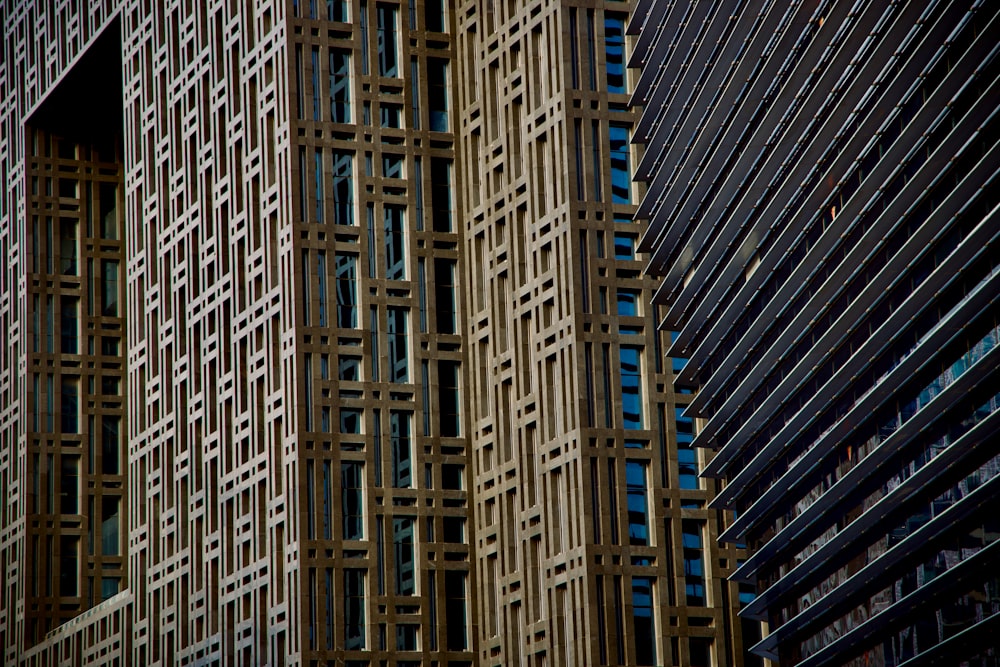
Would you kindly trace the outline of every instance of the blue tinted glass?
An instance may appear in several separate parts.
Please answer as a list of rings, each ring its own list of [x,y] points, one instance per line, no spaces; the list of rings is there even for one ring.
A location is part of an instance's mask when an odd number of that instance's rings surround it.
[[[629,162],[628,127],[623,125],[611,124],[609,128],[610,159],[611,163],[612,191],[612,203],[631,203],[631,176]]]
[[[614,242],[615,258],[620,260],[629,259],[635,259],[635,237],[627,234],[616,233],[614,236]]]
[[[647,520],[648,508],[646,486],[646,469],[642,463],[634,461],[627,461],[626,468],[627,503],[628,510],[630,545],[649,545],[648,524]]]
[[[639,290],[617,289],[617,315],[630,317],[639,315],[638,308]]]
[[[606,56],[607,83],[608,93],[625,93],[624,33],[623,26],[623,15],[607,13],[605,17],[605,34]]]
[[[620,350],[620,356],[622,387],[623,427],[627,429],[639,429],[643,428],[642,418],[640,356],[641,348],[622,346]]]
[[[636,660],[636,665],[656,665],[656,633],[653,602],[653,591],[655,579],[651,577],[632,577],[632,606],[633,612]]]

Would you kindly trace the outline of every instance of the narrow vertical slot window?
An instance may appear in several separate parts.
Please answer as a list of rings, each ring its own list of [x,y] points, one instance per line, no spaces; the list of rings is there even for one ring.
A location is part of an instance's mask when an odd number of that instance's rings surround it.
[[[350,91],[350,52],[344,49],[330,49],[329,54],[329,72],[330,120],[337,123],[351,123]]]
[[[626,92],[625,80],[624,35],[624,15],[608,12],[605,16],[605,43],[607,86],[608,92],[618,94]]]
[[[395,594],[400,595],[415,595],[417,590],[416,581],[416,566],[414,554],[414,520],[410,517],[399,517],[393,519],[393,545],[395,565]]]
[[[62,296],[60,305],[61,307],[61,351],[65,354],[78,354],[79,350],[79,333],[80,301],[79,297],[73,296]]]
[[[311,50],[311,68],[312,66],[311,77],[313,113],[313,120],[317,121],[321,120],[321,105],[320,74],[320,64],[319,47],[313,46]]]
[[[445,437],[458,437],[461,431],[460,400],[460,362],[447,360],[441,360],[438,364],[438,380],[439,384],[438,405],[441,435]]]
[[[620,362],[622,389],[622,413],[623,419],[622,426],[627,429],[643,429],[641,360],[642,347],[628,346],[620,346]]]
[[[427,332],[427,296],[425,258],[418,258],[417,270],[419,317],[419,326],[421,334]]]
[[[404,383],[409,381],[408,364],[408,309],[391,305],[388,309],[387,325],[389,376],[389,382]]]
[[[326,257],[326,252],[321,250],[317,252],[317,278],[318,314],[319,326],[323,327],[327,326],[327,290]]]
[[[353,168],[353,154],[345,151],[334,151],[332,155],[332,176],[334,215],[334,224],[349,226],[354,225]]]
[[[601,156],[600,145],[601,147],[600,124],[600,120],[592,120],[592,155],[593,177],[594,201],[602,201],[602,179]]]
[[[431,172],[433,219],[433,231],[438,232],[453,232],[452,171],[452,163],[450,159],[431,157]]]
[[[342,489],[343,539],[348,540],[359,540],[364,539],[364,492],[363,463],[352,461],[341,463]]]
[[[80,378],[77,376],[63,376],[61,390],[61,407],[62,413],[61,428],[61,432],[65,434],[72,434],[79,433],[80,389]]]
[[[379,75],[385,77],[398,77],[397,55],[398,51],[396,30],[398,9],[393,5],[378,3],[376,7],[377,33],[377,48],[379,68]]]
[[[102,272],[101,280],[102,290],[102,314],[106,316],[118,316],[119,312],[119,264],[118,260],[102,260],[101,264]]]
[[[455,570],[445,570],[445,595],[447,638],[447,650],[465,651],[468,647],[467,612],[467,587],[468,573]]]
[[[344,600],[345,650],[363,650],[366,645],[366,636],[365,587],[366,571],[361,569],[344,569]]]
[[[405,208],[402,206],[386,204],[384,208],[384,222],[386,261],[386,278],[390,280],[404,280],[406,276],[405,263],[406,259],[404,227],[405,223]]]
[[[436,323],[438,333],[447,334],[457,334],[457,309],[456,276],[456,264],[455,260],[435,258],[434,263]]]
[[[119,238],[119,228],[117,210],[117,200],[118,188],[117,184],[109,182],[101,182],[98,189],[99,199],[99,210],[101,238],[108,240],[115,240]]]
[[[654,598],[654,594],[656,579],[652,577],[644,577],[632,576],[632,604],[636,659],[636,665],[647,666],[655,665],[657,653],[656,646],[658,634],[656,630]]]
[[[626,484],[629,533],[629,544],[646,546],[650,544],[648,519],[649,507],[647,493],[647,466],[643,462],[635,461],[626,461]]]
[[[79,224],[77,220],[72,218],[61,218],[59,231],[60,273],[64,275],[70,275],[74,276],[79,274],[79,243],[78,234]]]
[[[322,149],[318,148],[314,152],[314,186],[315,190],[314,205],[314,218],[315,222],[322,223],[324,220],[324,192],[325,188],[323,174],[323,154]]]
[[[694,426],[692,418],[684,415],[684,407],[675,407],[675,421],[677,432],[678,462],[679,488],[684,489],[700,489],[700,483],[697,457],[697,453],[692,446],[694,435]]]
[[[390,432],[392,464],[392,487],[397,488],[409,488],[412,484],[411,441],[411,413],[402,411],[394,410],[390,412]]]
[[[447,60],[440,58],[427,58],[427,74],[430,130],[444,132],[449,130],[448,114],[449,102],[448,87]]]
[[[120,556],[120,517],[121,497],[106,495],[101,498],[101,545],[102,555]]]
[[[705,581],[705,574],[703,556],[703,523],[697,520],[682,519],[682,540],[684,565],[686,604],[690,606],[706,606]]]
[[[335,261],[337,310],[336,315],[336,326],[343,328],[357,328],[357,322],[357,257],[353,255],[338,254]]]
[[[612,203],[627,204],[631,203],[631,178],[629,154],[629,126],[611,123],[609,127],[609,138],[611,173],[612,189]]]

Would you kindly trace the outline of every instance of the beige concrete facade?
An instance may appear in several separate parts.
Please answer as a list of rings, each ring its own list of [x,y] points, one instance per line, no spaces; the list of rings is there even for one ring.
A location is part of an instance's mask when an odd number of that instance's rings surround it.
[[[725,581],[741,552],[715,548],[721,516],[706,507],[715,486],[696,477],[699,454],[678,446],[694,428],[679,412],[690,397],[670,388],[678,363],[663,357],[670,335],[654,331],[658,316],[635,248],[644,226],[630,220],[640,193],[621,180],[634,164],[624,45],[628,4],[312,1],[0,2],[0,183],[0,320],[7,335],[0,357],[0,492],[6,499],[0,524],[0,661],[4,664],[258,664],[383,666],[556,665],[741,664],[738,588]]]

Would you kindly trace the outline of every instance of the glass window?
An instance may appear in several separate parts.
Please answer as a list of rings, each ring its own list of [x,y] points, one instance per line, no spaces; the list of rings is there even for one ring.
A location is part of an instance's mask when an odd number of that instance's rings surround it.
[[[356,382],[361,381],[361,358],[357,357],[349,357],[341,356],[338,361],[338,378],[342,381],[347,381]]]
[[[629,126],[611,123],[609,127],[609,135],[612,188],[612,202],[626,204],[631,203],[631,175],[629,159]]]
[[[334,150],[332,156],[332,178],[334,213],[333,223],[339,225],[354,225],[353,185],[352,181],[353,169],[353,153]]]
[[[338,254],[335,259],[337,308],[336,317],[336,326],[343,328],[356,328],[358,324],[357,311],[357,268],[357,257],[353,255]]]
[[[411,413],[394,410],[390,412],[390,433],[392,461],[392,485],[396,488],[409,488],[412,484],[411,439]]]
[[[715,664],[712,657],[712,647],[713,643],[711,638],[699,637],[689,637],[689,661],[690,667],[713,667]]]
[[[442,480],[441,484],[443,490],[462,490],[464,487],[463,481],[464,473],[464,465],[460,464],[441,464],[441,471]]]
[[[349,7],[346,0],[327,0],[327,19],[331,21],[344,22],[350,22]]]
[[[345,650],[362,650],[366,647],[365,604],[365,585],[366,571],[361,569],[344,569],[344,598]]]
[[[339,431],[343,434],[362,434],[363,410],[358,408],[350,408],[340,407],[340,426]]]
[[[437,232],[452,232],[452,161],[444,158],[431,157],[431,165],[433,230]]]
[[[443,540],[447,543],[465,543],[465,531],[466,519],[462,517],[445,516],[443,519]]]
[[[342,484],[343,540],[357,540],[364,539],[364,488],[363,463],[350,461],[341,463]]]
[[[383,176],[386,178],[404,178],[404,159],[402,154],[382,153],[382,160]]]
[[[412,125],[413,129],[420,129],[420,83],[422,78],[420,75],[418,62],[416,57],[411,57],[410,63],[411,67],[411,89],[412,111]]]
[[[386,77],[398,77],[397,56],[398,49],[396,32],[398,8],[394,5],[378,3],[376,7],[377,33],[377,48],[379,68],[379,75]]]
[[[425,14],[425,30],[433,32],[447,32],[445,17],[446,17],[444,0],[425,0],[424,4]]]
[[[327,327],[327,312],[328,308],[327,299],[327,274],[326,255],[325,251],[321,250],[317,252],[317,280],[318,284],[317,289],[319,326]]]
[[[402,307],[390,306],[387,310],[388,314],[387,321],[389,377],[389,382],[400,383],[408,382],[408,310]]]
[[[380,102],[379,108],[380,112],[380,123],[383,128],[401,128],[401,123],[402,109],[400,105]]]
[[[693,418],[685,416],[683,407],[675,407],[675,421],[677,429],[679,483],[680,489],[700,489],[700,483],[697,457],[697,453],[691,445],[694,436],[693,427]]]
[[[468,574],[462,571],[445,570],[445,590],[447,641],[447,650],[467,650],[468,644],[467,619],[467,582]]]
[[[314,192],[315,196],[314,205],[314,221],[321,223],[324,221],[324,189],[323,166],[323,154],[321,149],[317,148],[314,152]]]
[[[647,476],[646,464],[638,461],[627,461],[626,468],[627,504],[630,545],[650,545],[648,521]]]
[[[350,52],[345,49],[331,49],[329,53],[329,67],[330,107],[331,121],[338,123],[351,123],[350,92]]]
[[[440,360],[438,366],[439,394],[438,406],[441,429],[441,435],[447,437],[455,437],[460,435],[459,388],[460,362],[447,360]]]
[[[636,239],[634,235],[622,233],[614,233],[614,250],[615,258],[619,260],[635,260],[635,243]]]
[[[419,634],[420,624],[410,624],[396,623],[396,650],[403,651],[415,651],[419,650]]]
[[[410,517],[393,518],[393,540],[395,560],[395,591],[397,595],[416,595],[416,572],[414,554],[414,520]]]
[[[79,514],[79,489],[80,457],[63,455],[61,458],[62,467],[61,490],[61,513],[66,514]]]
[[[622,392],[623,427],[627,429],[643,429],[641,385],[642,381],[641,374],[641,347],[629,346],[620,346],[620,364],[621,370]]]
[[[605,36],[607,85],[609,93],[625,93],[624,23],[625,23],[624,15],[607,12],[605,16]]]
[[[118,593],[120,589],[120,577],[102,577],[101,582],[101,601],[106,600],[112,597]]]
[[[102,554],[115,556],[120,555],[120,540],[119,536],[120,516],[120,496],[102,496],[101,503],[102,513],[101,534]]]
[[[102,288],[102,314],[106,316],[117,316],[119,312],[119,287],[118,283],[119,269],[119,264],[118,260],[102,260],[102,278],[101,282]]]
[[[617,315],[625,317],[632,317],[641,315],[640,311],[641,297],[641,290],[620,288],[617,291]]]
[[[447,80],[447,60],[438,58],[428,58],[427,64],[428,102],[430,129],[434,131],[447,131],[449,127],[448,114],[449,102]]]
[[[405,217],[405,207],[396,205],[384,205],[384,220],[386,259],[386,278],[390,280],[402,280],[406,278],[405,261],[405,237],[404,233]]]
[[[656,581],[654,577],[632,577],[632,601],[636,657],[636,665],[656,665],[656,647],[657,637],[653,596]]]
[[[119,462],[120,454],[120,427],[121,417],[112,415],[104,415],[102,418],[102,434],[101,438],[102,446],[102,462],[101,466],[102,474],[119,474],[120,470]]]
[[[456,270],[456,260],[435,258],[434,262],[435,282],[436,315],[437,331],[444,334],[457,334],[457,303],[455,278]]]
[[[699,520],[685,519],[682,522],[682,538],[684,565],[686,604],[692,606],[705,606],[706,602],[705,589],[705,576],[703,558],[702,524]]]
[[[79,328],[80,298],[75,296],[61,296],[61,351],[65,354],[77,354],[79,351]]]
[[[61,218],[59,231],[60,253],[60,272],[65,275],[78,275],[79,246],[78,239],[78,220],[71,218]]]
[[[76,536],[64,535],[60,537],[60,560],[59,567],[60,595],[64,597],[74,597],[78,595],[79,565],[79,544],[80,538]]]
[[[108,182],[101,182],[98,189],[99,199],[100,230],[102,239],[106,239],[113,240],[118,239],[117,200],[117,184]]]
[[[312,75],[311,79],[313,112],[313,120],[319,121],[321,118],[320,81],[320,63],[319,48],[315,46],[311,50],[311,57]]]
[[[79,418],[80,402],[79,398],[80,390],[80,378],[76,376],[64,376],[62,380],[61,405],[62,416],[61,425],[62,427],[61,432],[65,434],[72,434],[79,433]]]

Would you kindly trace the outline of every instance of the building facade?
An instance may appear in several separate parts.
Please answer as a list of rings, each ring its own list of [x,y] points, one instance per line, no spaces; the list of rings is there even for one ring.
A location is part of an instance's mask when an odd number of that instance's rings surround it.
[[[759,594],[742,613],[769,622],[770,634],[753,649],[786,665],[995,665],[1000,605],[1000,526],[997,522],[1000,355],[998,176],[997,90],[1000,83],[997,6],[979,2],[881,3],[751,3],[735,9],[723,3],[641,3],[631,26],[638,34],[632,63],[643,68],[634,101],[646,107],[634,134],[647,150],[636,171],[649,187],[637,213],[651,222],[639,248],[650,253],[649,271],[663,278],[653,302],[665,308],[664,326],[680,331],[668,353],[689,359],[676,384],[698,390],[684,414],[699,420],[693,446],[715,450],[704,474],[728,480],[712,506],[734,509],[738,517],[719,537],[749,545],[749,555],[734,578],[756,584]]]
[[[0,661],[4,664],[265,664],[374,666],[743,664],[741,636],[756,629],[734,615],[753,596],[727,579],[743,552],[715,544],[726,523],[707,503],[719,490],[713,481],[699,479],[692,421],[681,414],[694,395],[671,388],[684,360],[670,360],[637,247],[645,225],[631,221],[641,193],[630,181],[639,154],[628,144],[638,115],[628,108],[627,3],[329,2],[17,2],[0,2],[0,183],[0,319],[7,334],[0,356],[0,512]]]

